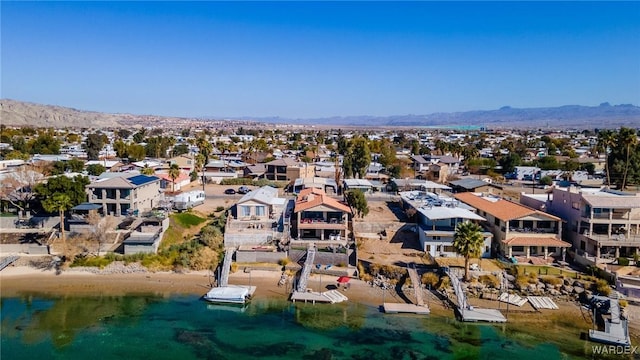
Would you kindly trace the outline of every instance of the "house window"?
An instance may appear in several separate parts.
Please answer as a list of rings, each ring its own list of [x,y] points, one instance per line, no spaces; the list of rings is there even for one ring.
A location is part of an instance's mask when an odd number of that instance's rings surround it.
[[[428,252],[432,251],[431,250],[431,245],[426,245],[425,247],[425,251]]]
[[[439,236],[433,236],[433,238],[432,236],[433,240],[439,240],[442,238]]]
[[[517,252],[523,252],[524,250],[524,246],[513,246],[512,249],[512,251]]]
[[[496,218],[494,219],[494,223],[496,226],[500,226],[500,219]]]
[[[581,241],[580,244],[580,248],[583,252],[584,251],[586,250],[586,246],[585,241]]]
[[[443,252],[448,252],[450,253],[455,252],[455,248],[452,246],[443,246]]]
[[[576,210],[579,210],[580,209],[580,205],[579,202],[572,202],[572,208]]]
[[[257,206],[256,209],[256,216],[265,216],[265,206]]]
[[[247,217],[245,216],[250,216],[250,207],[248,206],[241,206],[241,212],[242,216]]]

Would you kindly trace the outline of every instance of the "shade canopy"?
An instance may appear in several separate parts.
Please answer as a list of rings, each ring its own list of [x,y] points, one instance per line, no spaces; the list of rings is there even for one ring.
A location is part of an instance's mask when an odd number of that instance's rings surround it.
[[[337,282],[340,283],[346,283],[350,281],[350,277],[346,276],[342,276],[338,278]]]

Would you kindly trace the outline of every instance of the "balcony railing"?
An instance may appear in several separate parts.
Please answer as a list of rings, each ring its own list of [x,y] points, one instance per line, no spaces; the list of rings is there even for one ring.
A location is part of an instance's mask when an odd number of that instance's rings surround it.
[[[553,234],[557,233],[557,230],[553,228],[520,228],[510,227],[509,230],[510,233],[515,232],[515,233],[532,234],[540,233],[545,234]]]

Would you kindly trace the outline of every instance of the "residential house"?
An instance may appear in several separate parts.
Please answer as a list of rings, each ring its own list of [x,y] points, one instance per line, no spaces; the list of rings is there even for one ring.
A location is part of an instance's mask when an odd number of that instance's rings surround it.
[[[423,191],[407,191],[399,193],[402,199],[403,207],[407,213],[414,213],[419,242],[422,250],[434,257],[453,257],[458,256],[453,246],[456,225],[464,221],[485,222],[484,218],[473,212],[471,208],[450,197]],[[490,257],[491,253],[492,234],[488,232],[483,232],[484,241],[481,257]]]
[[[278,189],[268,186],[264,186],[245,194],[230,210],[224,236],[225,246],[256,245],[263,245],[277,240],[288,239],[289,227],[289,219],[293,204],[289,204],[289,199],[279,197],[278,193]]]
[[[153,176],[130,174],[124,174],[122,176],[98,179],[87,186],[88,202],[102,205],[102,214],[112,214],[116,216],[132,214],[137,214],[144,211],[150,210],[158,205],[162,199],[162,193],[160,189],[160,178]]]
[[[295,202],[293,226],[292,232],[298,241],[334,241],[346,244],[349,233],[349,220],[352,213],[351,208],[347,205],[327,195],[322,189],[314,188],[307,188],[300,191]]]
[[[345,191],[352,190],[359,190],[365,193],[370,193],[374,191],[374,186],[371,181],[364,179],[345,179],[343,182]]]
[[[270,180],[281,181],[292,181],[298,178],[306,178],[315,176],[315,166],[302,162],[298,162],[290,158],[283,158],[281,159],[277,159],[266,163],[266,168],[265,177]]]
[[[177,164],[180,169],[185,171],[189,173],[195,170],[196,163],[195,165],[195,157],[191,155],[183,154],[171,158],[166,161],[165,168],[169,168],[172,164]]]
[[[562,220],[557,217],[493,195],[485,195],[477,193],[466,192],[453,195],[456,199],[476,209],[479,215],[485,217],[487,221],[484,225],[494,234],[493,250],[495,254],[511,259],[515,256],[523,256],[528,262],[533,257],[540,257],[546,261],[552,256],[564,257],[565,250],[572,245],[561,240],[562,228]]]
[[[315,188],[320,189],[327,193],[338,194],[338,186],[334,178],[312,177],[308,177],[306,178],[298,178],[294,181],[292,190],[295,194],[299,193],[304,189],[311,188]]]
[[[91,160],[84,163],[85,167],[85,168],[91,165],[101,165],[105,167],[106,171],[111,172],[116,172],[121,171],[124,165],[122,162],[115,160]]]
[[[465,192],[488,193],[490,194],[501,195],[503,190],[499,187],[481,180],[469,178],[448,182],[454,193]]]
[[[604,189],[581,189],[573,186],[568,188],[555,188],[549,193],[545,206],[547,211],[564,219],[567,223],[567,237],[573,244],[577,254],[589,263],[601,262],[624,256],[631,257],[635,253],[640,252],[640,194],[636,194]]]
[[[266,168],[265,164],[257,164],[253,165],[247,165],[243,170],[243,177],[247,178],[256,179],[260,179],[265,178]]]
[[[179,176],[173,180],[168,173],[156,173],[155,176],[159,177],[161,180],[160,187],[168,191],[180,191],[183,187],[188,186],[191,182],[190,174],[184,171],[180,171]]]

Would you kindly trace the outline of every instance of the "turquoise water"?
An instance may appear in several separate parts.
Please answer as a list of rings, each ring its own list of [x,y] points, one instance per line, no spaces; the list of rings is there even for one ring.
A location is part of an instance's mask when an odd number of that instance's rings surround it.
[[[246,307],[212,306],[192,296],[166,298],[155,296],[107,297],[52,297],[25,296],[21,298],[1,298],[1,359],[368,359],[515,359],[555,359],[564,357],[555,346],[550,344],[524,345],[505,336],[501,326],[462,324],[453,319],[419,316],[386,315],[371,307],[357,304],[316,305],[294,304],[278,300],[256,300]]]

